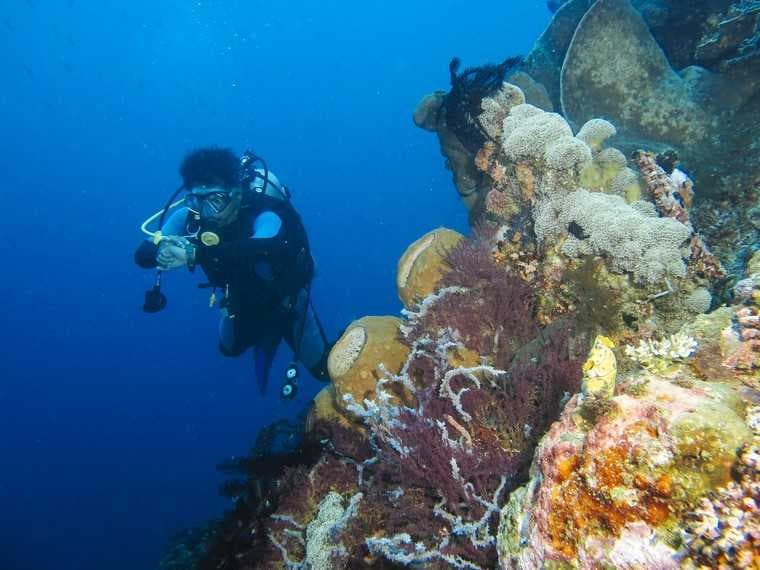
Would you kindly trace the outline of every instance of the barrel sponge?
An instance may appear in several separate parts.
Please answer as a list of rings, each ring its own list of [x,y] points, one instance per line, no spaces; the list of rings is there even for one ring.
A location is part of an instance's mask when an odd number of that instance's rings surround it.
[[[687,273],[683,258],[688,253],[683,247],[692,234],[688,227],[674,219],[647,216],[642,210],[627,204],[623,197],[580,189],[566,194],[558,194],[538,205],[534,217],[536,234],[541,242],[551,242],[565,238],[560,251],[571,257],[581,257],[587,255],[603,255],[609,259],[614,269],[632,273],[638,281],[655,285],[670,276],[683,277]]]
[[[615,135],[617,131],[611,123],[603,119],[596,118],[588,121],[582,126],[576,137],[588,145],[594,153],[599,152],[606,140]]]
[[[307,417],[306,426],[307,432],[311,432],[317,426],[321,423],[325,423],[333,425],[337,425],[343,428],[363,432],[362,425],[352,421],[338,408],[335,389],[334,385],[330,384],[320,390],[314,398]]]
[[[350,394],[356,402],[361,402],[366,398],[372,398],[377,381],[381,375],[380,364],[390,372],[395,374],[399,372],[409,353],[409,348],[400,341],[399,330],[402,321],[396,317],[386,316],[368,316],[352,322],[333,347],[328,357],[328,371],[334,385],[336,406],[341,412],[349,414],[344,397]]]
[[[436,290],[438,282],[448,269],[445,259],[449,251],[464,237],[457,232],[446,228],[438,228],[429,232],[410,245],[399,260],[397,268],[397,288],[400,299],[407,308],[411,308],[418,301]]]
[[[312,405],[311,413],[315,421],[326,421],[342,423],[346,420],[337,409],[335,391],[333,384],[329,384],[321,389],[314,398]]]

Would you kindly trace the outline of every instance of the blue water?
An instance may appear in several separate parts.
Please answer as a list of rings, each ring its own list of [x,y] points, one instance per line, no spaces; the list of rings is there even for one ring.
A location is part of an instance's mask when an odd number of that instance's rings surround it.
[[[448,84],[448,60],[457,54],[466,66],[499,61],[510,54],[528,51],[549,18],[544,1],[284,2],[243,0],[185,1],[7,0],[0,5],[0,141],[2,221],[0,298],[3,302],[3,330],[0,348],[0,570],[141,570],[155,567],[170,533],[220,513],[226,503],[216,495],[216,462],[247,449],[262,426],[279,417],[294,417],[319,387],[314,380],[305,381],[298,401],[282,403],[277,396],[278,376],[290,355],[281,350],[266,398],[258,396],[248,358],[224,359],[216,352],[216,312],[207,308],[207,295],[194,286],[201,278],[182,271],[165,275],[168,310],[155,316],[141,313],[142,294],[153,278],[131,262],[141,220],[159,208],[178,183],[177,163],[190,148],[212,144],[255,149],[290,188],[308,229],[318,266],[313,299],[331,337],[351,320],[367,314],[397,314],[394,266],[407,244],[440,224],[464,231],[467,223],[433,136],[412,126],[411,114],[420,96]]]

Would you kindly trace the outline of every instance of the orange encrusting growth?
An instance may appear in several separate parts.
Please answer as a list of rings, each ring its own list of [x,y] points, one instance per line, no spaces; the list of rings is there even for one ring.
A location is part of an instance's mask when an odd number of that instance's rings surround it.
[[[599,454],[585,454],[582,459],[575,455],[560,460],[557,466],[559,484],[551,494],[548,522],[548,529],[553,547],[568,557],[574,557],[577,553],[578,542],[590,534],[619,536],[626,524],[636,521],[643,521],[652,526],[660,526],[670,515],[670,508],[667,499],[671,493],[671,481],[669,475],[663,474],[654,479],[649,478],[640,472],[636,473],[628,458],[630,449],[624,445],[607,448]],[[629,488],[631,480],[637,492],[634,500],[614,500],[615,489]]]

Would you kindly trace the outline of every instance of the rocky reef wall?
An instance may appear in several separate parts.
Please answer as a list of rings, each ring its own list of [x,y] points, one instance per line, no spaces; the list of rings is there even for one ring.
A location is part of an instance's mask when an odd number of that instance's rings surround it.
[[[760,244],[756,219],[760,174],[758,106],[757,39],[759,5],[751,1],[571,0],[558,4],[553,21],[526,58],[466,71],[451,63],[452,89],[427,95],[413,114],[416,125],[436,133],[473,226],[468,236],[440,227],[416,239],[400,257],[395,284],[403,307],[399,316],[366,316],[348,325],[327,360],[331,381],[315,399],[305,423],[303,444],[287,453],[272,454],[260,447],[237,467],[243,478],[225,488],[236,504],[214,530],[203,535],[197,568],[537,568],[757,568],[760,545]]]

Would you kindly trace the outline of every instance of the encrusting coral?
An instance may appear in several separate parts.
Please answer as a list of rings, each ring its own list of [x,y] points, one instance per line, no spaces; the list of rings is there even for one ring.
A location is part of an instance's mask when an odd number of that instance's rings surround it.
[[[683,532],[687,561],[701,568],[715,568],[722,570],[733,568],[757,568],[757,557],[760,550],[760,481],[757,476],[760,471],[760,437],[754,444],[744,444],[738,451],[736,461],[732,469],[733,480],[702,499],[698,507],[689,515],[687,524]]]
[[[515,492],[502,513],[499,541],[501,567],[527,569],[567,564],[588,568],[677,568],[684,555],[682,531],[709,492],[730,484],[737,449],[753,441],[746,408],[738,391],[726,385],[702,383],[685,375],[678,377],[679,385],[650,373],[645,373],[626,379],[611,402],[590,424],[585,418],[582,398],[578,394],[569,402],[559,420],[540,443],[531,470],[531,479],[523,489]],[[743,534],[741,541],[754,541]],[[750,476],[757,482],[757,471]]]

